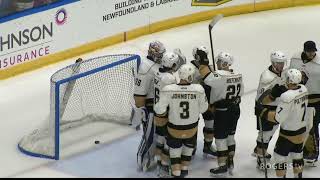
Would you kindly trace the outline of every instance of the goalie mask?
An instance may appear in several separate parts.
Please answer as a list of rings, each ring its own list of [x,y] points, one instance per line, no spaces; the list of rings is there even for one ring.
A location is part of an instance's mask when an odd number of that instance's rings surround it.
[[[164,53],[166,52],[166,50],[163,44],[159,41],[154,41],[149,44],[148,55],[149,56],[153,59],[154,62],[159,63],[160,63]]]

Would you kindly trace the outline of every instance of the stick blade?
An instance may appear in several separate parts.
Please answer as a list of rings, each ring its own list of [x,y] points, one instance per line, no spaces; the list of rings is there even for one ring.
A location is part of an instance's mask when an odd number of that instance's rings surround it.
[[[209,29],[212,29],[215,24],[224,17],[223,14],[219,14],[215,16],[214,16],[212,20],[209,25]]]

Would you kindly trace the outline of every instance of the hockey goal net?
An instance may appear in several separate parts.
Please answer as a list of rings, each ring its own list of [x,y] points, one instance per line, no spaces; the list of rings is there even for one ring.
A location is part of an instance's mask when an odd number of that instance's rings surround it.
[[[132,111],[134,87],[134,76],[140,64],[140,57],[137,55],[129,55],[112,55],[94,58],[76,63],[66,67],[58,71],[51,76],[50,109],[50,114],[48,119],[37,129],[30,134],[22,138],[18,145],[19,149],[24,153],[33,156],[54,159],[59,159],[64,148],[68,146],[72,146],[78,142],[110,132],[120,126],[129,125]]]

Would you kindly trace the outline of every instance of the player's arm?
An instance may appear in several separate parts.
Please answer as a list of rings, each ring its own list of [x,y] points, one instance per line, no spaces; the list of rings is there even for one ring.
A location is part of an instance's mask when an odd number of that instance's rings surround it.
[[[270,102],[276,101],[274,100],[282,95],[282,93],[283,93],[287,91],[287,88],[283,85],[276,84],[271,90],[270,94],[266,95],[267,96],[262,96],[262,101],[261,99],[262,104],[266,105],[267,104],[272,103]]]
[[[169,98],[170,94],[169,96],[168,86],[165,86],[161,91],[160,89],[159,102],[155,104],[154,109],[154,110],[157,115],[157,116],[161,117],[166,116],[167,112],[167,108],[169,105]]]
[[[210,86],[211,86],[215,83],[213,81],[217,80],[221,78],[219,75],[214,72],[212,72],[209,66],[209,61],[207,55],[205,51],[201,50],[198,49],[195,56],[196,60],[200,63],[199,70],[199,72],[201,76],[204,81],[204,83]]]
[[[151,82],[152,84],[152,79],[146,74],[141,74],[139,72],[135,78],[135,83],[134,96],[136,107],[140,108],[145,106],[146,97],[150,88]]]
[[[271,111],[266,108],[262,111],[261,116],[264,116],[264,120],[265,119],[271,122],[276,123],[281,123],[285,121],[290,113],[294,113],[292,112],[290,112],[290,101],[286,95],[280,97],[280,101],[275,111]]]
[[[203,87],[200,86],[201,90],[200,91],[200,97],[199,101],[200,99],[200,105],[199,103],[200,107],[200,112],[203,113],[207,111],[208,109],[208,102],[207,98],[205,94],[205,92],[203,88]]]

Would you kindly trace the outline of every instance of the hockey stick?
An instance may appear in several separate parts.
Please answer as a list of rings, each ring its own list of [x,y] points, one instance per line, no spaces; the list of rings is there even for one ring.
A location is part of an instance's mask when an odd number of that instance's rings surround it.
[[[268,169],[266,159],[266,152],[265,148],[262,148],[263,163],[265,164],[265,170],[264,168],[265,174],[265,178],[268,178]],[[258,116],[257,114],[258,121],[260,128],[259,126],[259,130],[261,133],[261,143],[264,144],[264,134],[262,128],[262,120],[260,116],[263,112],[261,112]],[[263,103],[262,104],[263,99],[264,99],[271,93],[271,89],[267,90],[261,95],[257,101],[258,104],[262,105]],[[259,156],[257,153],[257,158],[259,158]]]
[[[61,105],[60,110],[60,117],[58,118],[62,118],[62,117],[64,113],[68,102],[71,95],[71,93],[73,90],[74,86],[76,82],[76,80],[72,80],[74,81],[68,82],[68,83],[65,90],[62,94],[64,94],[61,96],[63,96]],[[83,60],[80,58],[76,60],[74,65],[71,67],[72,71],[70,77],[75,75],[79,73],[80,69],[80,65]]]
[[[223,15],[221,14],[219,14],[215,16],[210,23],[208,28],[209,28],[210,43],[211,47],[212,61],[213,65],[213,69],[214,71],[216,70],[214,56],[213,48],[212,35],[212,30],[215,25],[219,20],[223,18]]]
[[[265,152],[266,154],[265,148],[262,148],[262,152],[263,156],[262,154],[263,158],[263,162],[265,166],[264,170],[265,172],[265,178],[268,178],[268,172],[267,168],[268,170],[266,159],[266,157]],[[258,118],[260,128],[261,136],[261,143],[264,144],[263,132],[262,128],[262,124],[260,116]],[[257,153],[257,158],[259,158],[259,156]]]

